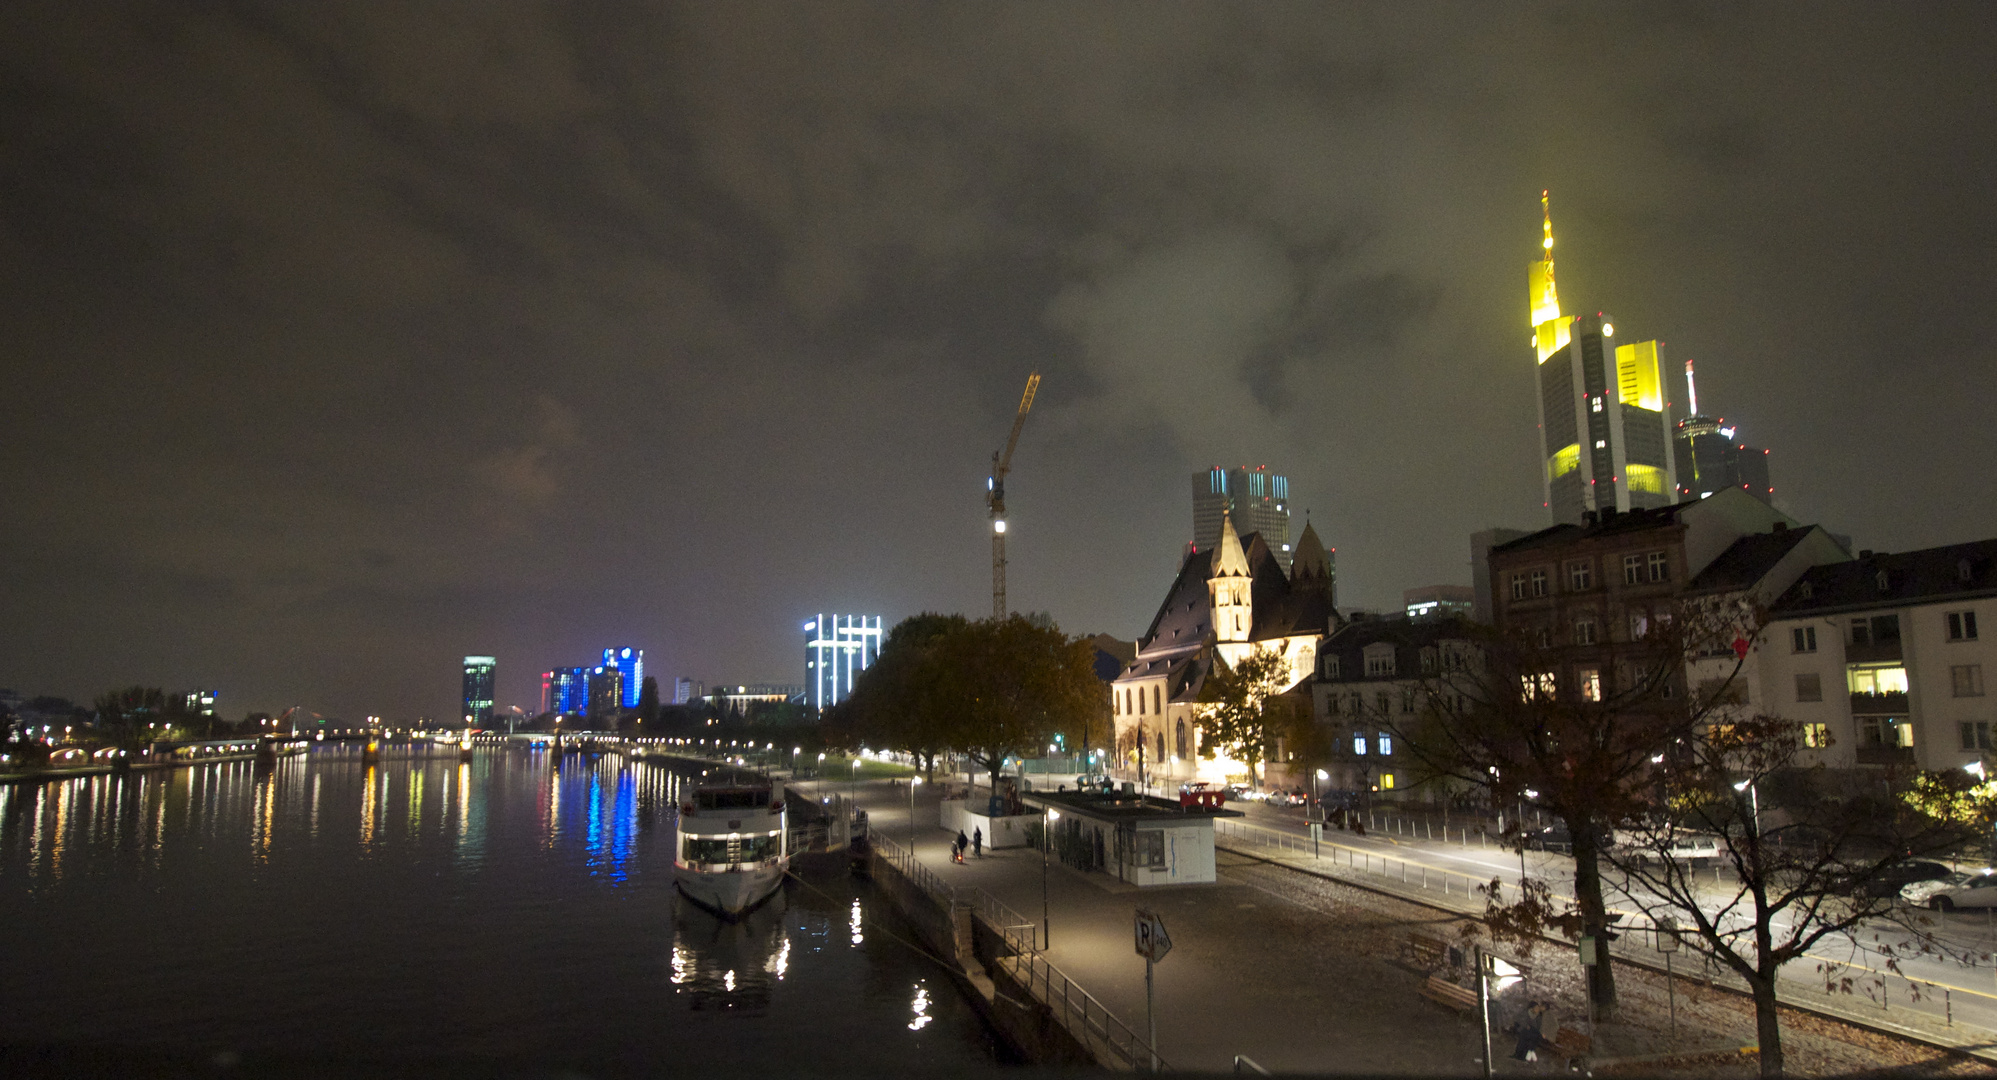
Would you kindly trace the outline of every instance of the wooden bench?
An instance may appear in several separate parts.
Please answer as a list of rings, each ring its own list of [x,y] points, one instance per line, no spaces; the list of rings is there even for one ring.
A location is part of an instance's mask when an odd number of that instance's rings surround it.
[[[1419,995],[1461,1013],[1475,1012],[1479,1008],[1477,992],[1473,989],[1461,986],[1439,976],[1429,976],[1418,990]]]
[[[1448,946],[1444,941],[1418,934],[1410,934],[1408,941],[1408,947],[1416,965],[1430,971],[1443,966],[1448,958]]]

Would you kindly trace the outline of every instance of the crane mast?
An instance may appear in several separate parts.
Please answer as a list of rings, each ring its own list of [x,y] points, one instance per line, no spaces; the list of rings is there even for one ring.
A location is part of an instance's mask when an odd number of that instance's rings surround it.
[[[1002,452],[994,452],[992,472],[988,478],[987,500],[992,526],[992,580],[993,618],[1002,621],[1008,614],[1006,595],[1006,533],[1004,483],[1023,425],[1032,405],[1041,376],[1035,371],[1030,374],[1009,436]]]

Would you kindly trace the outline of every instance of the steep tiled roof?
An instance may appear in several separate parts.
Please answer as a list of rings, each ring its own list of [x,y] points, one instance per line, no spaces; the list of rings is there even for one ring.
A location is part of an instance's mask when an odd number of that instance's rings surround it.
[[[1396,675],[1376,677],[1383,680],[1420,677],[1420,650],[1445,640],[1471,640],[1474,629],[1460,616],[1412,619],[1401,614],[1382,618],[1369,618],[1349,623],[1320,646],[1318,657],[1337,656],[1340,676],[1335,679],[1317,678],[1319,682],[1342,683],[1365,680],[1363,656],[1367,646],[1388,642],[1395,644]]]
[[[1670,526],[1677,523],[1679,513],[1699,503],[1695,500],[1652,509],[1639,509],[1611,514],[1607,520],[1585,525],[1562,523],[1495,546],[1491,550],[1495,554],[1566,545],[1581,539],[1625,534]]]
[[[1896,554],[1876,553],[1849,562],[1813,567],[1777,600],[1772,609],[1778,617],[1817,614],[1997,596],[1997,538]]]

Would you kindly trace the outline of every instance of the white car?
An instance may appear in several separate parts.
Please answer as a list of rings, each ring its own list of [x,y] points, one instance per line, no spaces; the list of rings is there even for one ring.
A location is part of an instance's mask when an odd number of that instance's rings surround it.
[[[1963,885],[1938,889],[1929,896],[1927,906],[1936,911],[1946,912],[1958,909],[1997,908],[1997,874],[1981,874],[1972,876],[1971,880]]]
[[[1940,891],[1966,885],[1979,876],[1993,873],[1988,869],[1973,871],[1952,871],[1944,878],[1911,882],[1907,884],[1898,893],[1903,901],[1914,906],[1927,906],[1932,897]]]

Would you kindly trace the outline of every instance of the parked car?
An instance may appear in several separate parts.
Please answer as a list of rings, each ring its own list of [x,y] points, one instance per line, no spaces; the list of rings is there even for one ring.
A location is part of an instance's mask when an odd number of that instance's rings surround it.
[[[1932,893],[1928,899],[1928,907],[1939,912],[1947,912],[1960,908],[1997,908],[1997,874],[1982,874],[1974,876],[1963,885],[1940,889]]]
[[[1272,792],[1269,797],[1270,805],[1289,807],[1301,807],[1309,804],[1309,795],[1300,788],[1293,788],[1287,791]]]
[[[1934,895],[1943,890],[1965,886],[1980,876],[1992,874],[1993,870],[1985,869],[1970,871],[1951,871],[1943,878],[1914,881],[1903,886],[1899,892],[1900,900],[1915,906],[1927,906]]]
[[[1572,853],[1572,836],[1567,826],[1563,823],[1557,823],[1539,829],[1527,834],[1526,844],[1529,849],[1537,851],[1554,851],[1564,853]]]
[[[1666,853],[1672,861],[1696,868],[1704,868],[1714,865],[1726,853],[1721,838],[1712,834],[1681,831],[1672,837]],[[1635,836],[1618,830],[1614,835],[1614,843],[1621,856],[1637,862],[1658,861],[1658,852]]]
[[[1890,897],[1899,895],[1904,887],[1912,883],[1944,879],[1951,873],[1948,867],[1940,863],[1926,860],[1905,860],[1888,865],[1875,876],[1862,880],[1848,879],[1837,883],[1836,891],[1843,894],[1866,897]]]

